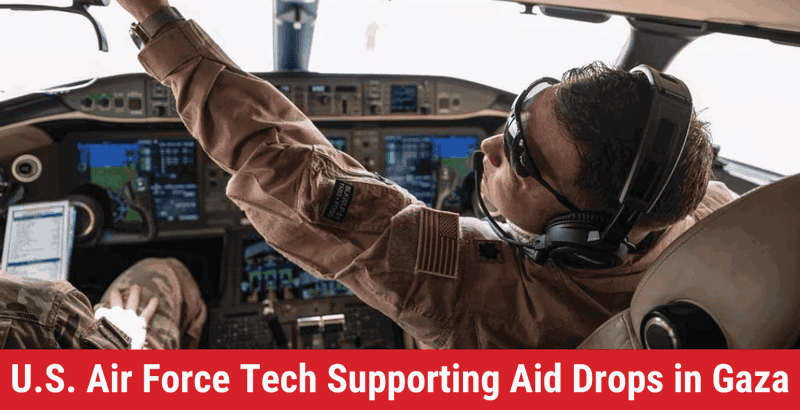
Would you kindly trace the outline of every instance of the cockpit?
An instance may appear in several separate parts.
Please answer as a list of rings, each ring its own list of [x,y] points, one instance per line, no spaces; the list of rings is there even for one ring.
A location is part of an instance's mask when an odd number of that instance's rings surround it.
[[[93,302],[97,302],[111,282],[131,264],[148,257],[173,257],[184,263],[197,281],[210,312],[200,347],[216,349],[283,348],[415,348],[415,341],[387,317],[365,304],[340,282],[318,279],[279,253],[258,234],[245,214],[225,195],[230,175],[209,158],[181,121],[172,91],[135,67],[124,72],[98,76],[9,98],[11,86],[0,97],[0,204],[5,211],[9,205],[69,199],[76,208],[77,220],[68,279]],[[536,45],[526,45],[519,55],[474,55],[475,64],[499,79],[491,82],[458,78],[460,73],[427,76],[425,69],[391,74],[365,72],[384,63],[369,60],[388,59],[390,53],[373,51],[381,33],[402,24],[409,38],[387,37],[406,49],[421,37],[412,34],[414,24],[410,21],[369,19],[368,27],[357,34],[367,52],[359,70],[331,74],[315,72],[310,39],[319,14],[318,31],[322,29],[322,16],[334,2],[275,0],[269,12],[274,21],[275,70],[247,70],[272,84],[310,119],[335,148],[351,156],[367,169],[399,185],[429,207],[468,216],[482,216],[476,202],[472,157],[484,139],[502,132],[517,91],[536,74],[522,74],[513,86],[503,83],[503,65],[537,64]],[[527,24],[588,25],[614,24],[625,29],[624,36],[608,41],[620,52],[617,63],[624,66],[643,61],[663,70],[683,47],[708,32],[729,33],[741,25],[702,21],[688,25],[688,19],[609,10],[490,1],[464,7],[510,9]],[[791,165],[768,166],[725,157],[726,144],[720,141],[721,152],[715,159],[714,176],[740,195],[796,172]],[[800,45],[800,33],[763,26],[746,35]],[[103,7],[86,8],[104,25],[112,49],[121,24]],[[386,1],[370,10],[385,17],[395,10],[408,17],[425,8]],[[442,53],[469,54],[470,37],[465,34],[451,41],[447,31],[436,31],[442,44],[461,44],[460,48],[440,49]],[[325,47],[324,54],[347,56],[348,47],[340,51],[317,31],[316,47]],[[462,2],[435,5],[436,10],[456,12]],[[800,60],[796,46],[771,44]],[[232,13],[247,13],[247,6],[217,5]],[[246,47],[268,49],[269,40],[252,40]],[[580,56],[583,62],[614,56]],[[126,58],[135,63],[135,50],[130,46]],[[779,145],[763,149],[792,151]],[[175,3],[189,10],[202,6]],[[341,15],[335,23],[346,27]],[[686,72],[689,63],[678,61]],[[732,79],[738,88],[748,86]],[[785,102],[794,108],[797,100]]]

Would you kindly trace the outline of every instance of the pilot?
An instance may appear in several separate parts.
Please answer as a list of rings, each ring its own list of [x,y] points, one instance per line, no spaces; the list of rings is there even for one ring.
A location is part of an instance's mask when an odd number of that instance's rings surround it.
[[[601,269],[566,268],[551,261],[539,265],[499,238],[486,221],[428,208],[406,191],[377,174],[367,172],[356,160],[333,148],[311,121],[272,85],[241,70],[195,22],[186,20],[164,0],[117,0],[140,23],[132,29],[142,49],[139,58],[147,73],[172,89],[183,122],[211,159],[232,175],[226,194],[240,207],[267,242],[304,269],[321,278],[339,280],[365,302],[387,315],[413,336],[421,346],[435,348],[573,348],[615,313],[627,307],[640,278],[669,243],[699,220],[737,197],[721,183],[711,182],[712,148],[703,123],[693,119],[681,162],[653,213],[639,220],[628,239],[635,248],[616,267]],[[541,177],[522,176],[511,163],[501,135],[483,140],[486,196],[509,221],[504,226],[521,240],[542,232],[547,222],[573,208],[606,212],[616,198],[636,146],[632,136],[641,119],[637,94],[646,78],[595,64],[568,72],[561,83],[544,88],[525,107],[523,118],[527,148],[538,163]]]
[[[206,308],[198,286],[186,266],[175,258],[149,258],[140,261],[121,274],[109,287],[100,301],[93,309],[86,297],[66,281],[49,281],[23,278],[0,271],[0,348],[21,348],[162,349],[197,348],[206,317]]]

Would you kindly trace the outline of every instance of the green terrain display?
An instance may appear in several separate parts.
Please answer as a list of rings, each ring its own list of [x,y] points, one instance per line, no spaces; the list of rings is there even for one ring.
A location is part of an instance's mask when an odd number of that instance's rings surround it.
[[[122,167],[116,166],[105,166],[90,169],[90,180],[96,184],[113,190],[118,192],[121,191],[124,185],[137,177],[135,163],[130,163]],[[125,221],[141,221],[142,219],[140,214],[134,210],[129,210],[122,220]]]

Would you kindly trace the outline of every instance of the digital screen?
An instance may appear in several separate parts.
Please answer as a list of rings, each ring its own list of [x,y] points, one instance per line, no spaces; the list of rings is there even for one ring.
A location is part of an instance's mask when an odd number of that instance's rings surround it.
[[[279,300],[296,299],[308,300],[343,295],[352,295],[351,291],[336,280],[320,280],[288,260],[268,244],[259,235],[254,234],[244,240],[242,273],[240,285],[240,303],[259,303],[272,294]]]
[[[312,85],[310,86],[309,87],[309,91],[315,93],[329,92],[329,87],[324,85]]]
[[[417,112],[417,85],[393,85],[391,88],[391,112],[394,113]]]
[[[385,136],[385,176],[407,190],[418,199],[429,206],[434,206],[437,189],[437,173],[441,167],[448,167],[450,172],[454,172],[456,177],[459,182],[457,191],[453,193],[455,198],[459,197],[461,182],[472,169],[471,160],[472,153],[478,149],[479,140],[478,136],[464,135],[438,136]]]
[[[347,150],[347,141],[345,137],[328,137],[329,142],[337,149],[341,151],[346,152]]]
[[[8,211],[9,216],[6,224],[1,269],[12,275],[18,275],[46,280],[67,279],[75,229],[75,211],[68,201],[42,202],[30,204],[9,206]]]
[[[123,205],[120,195],[123,187],[127,182],[139,177],[145,177],[149,183],[154,202],[155,215],[157,219],[168,221],[191,221],[199,219],[196,153],[196,142],[192,139],[141,139],[105,141],[97,140],[77,142],[78,168],[80,182],[91,183],[108,189],[113,201],[117,203],[118,214],[116,221],[141,221],[141,215]]]

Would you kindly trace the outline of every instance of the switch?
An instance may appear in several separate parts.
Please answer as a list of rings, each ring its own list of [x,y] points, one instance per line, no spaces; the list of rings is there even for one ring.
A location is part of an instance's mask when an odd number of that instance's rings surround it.
[[[151,110],[151,115],[157,117],[162,117],[166,115],[166,107],[164,106],[153,106]]]

